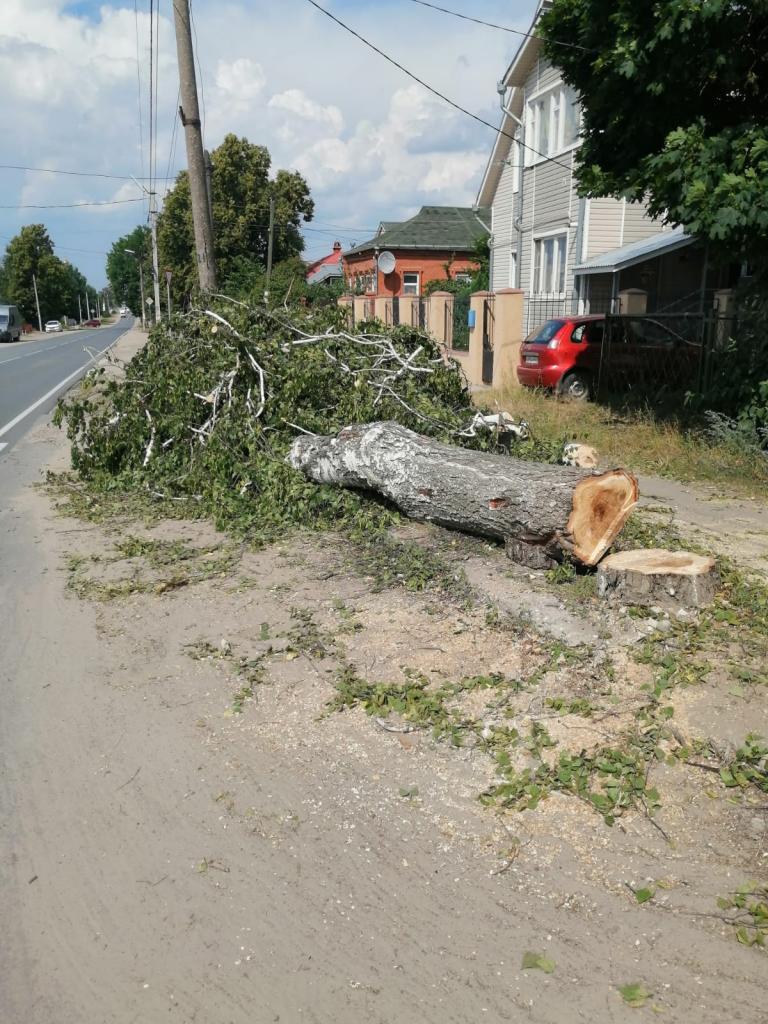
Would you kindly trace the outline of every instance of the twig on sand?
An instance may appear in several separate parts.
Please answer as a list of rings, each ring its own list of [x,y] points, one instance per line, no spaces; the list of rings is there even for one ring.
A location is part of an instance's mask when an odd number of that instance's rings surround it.
[[[141,766],[139,766],[130,778],[125,782],[118,787],[117,786],[117,791],[121,790],[130,784],[137,777],[141,770]]]

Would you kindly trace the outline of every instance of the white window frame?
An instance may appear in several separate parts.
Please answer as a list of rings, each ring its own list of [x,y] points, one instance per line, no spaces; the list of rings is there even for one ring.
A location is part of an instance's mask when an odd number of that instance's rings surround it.
[[[565,128],[570,119],[566,117],[566,105],[577,101],[566,84],[561,82],[555,86],[532,93],[526,100],[525,165],[530,166],[569,152],[581,145],[581,139],[577,138],[570,142],[565,142]],[[541,130],[545,118],[547,129],[547,146],[542,145]],[[577,110],[576,124],[577,130],[580,122],[580,111]]]
[[[516,243],[511,246],[509,257],[508,288],[517,288],[517,264],[518,262],[517,247]]]
[[[532,239],[530,287],[530,295],[535,298],[563,299],[567,293],[568,256],[570,241],[570,232],[566,229],[557,229],[547,232],[537,233]],[[546,291],[537,288],[544,275],[545,242],[553,240],[553,262],[552,275],[553,283],[562,277],[562,289]],[[560,248],[556,241],[561,238],[565,239],[562,254],[563,258],[561,264],[560,257]],[[537,248],[540,244],[537,263]]]
[[[421,275],[419,271],[404,271],[402,279],[403,284],[402,293],[405,296],[412,296],[419,297],[421,293],[420,284]],[[411,291],[407,290],[409,286],[406,283],[406,277],[416,277],[415,285],[416,291]]]

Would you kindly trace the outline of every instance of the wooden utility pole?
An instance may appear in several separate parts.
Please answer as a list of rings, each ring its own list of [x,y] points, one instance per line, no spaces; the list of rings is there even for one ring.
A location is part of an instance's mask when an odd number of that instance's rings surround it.
[[[174,0],[173,6],[180,84],[180,119],[184,128],[199,281],[202,292],[210,292],[216,289],[213,237],[213,230],[206,184],[206,177],[190,21],[189,0]]]
[[[41,316],[36,279],[36,275],[32,274],[34,293],[35,297],[38,321],[40,333],[43,329]]]
[[[264,297],[266,305],[269,301],[269,297],[273,256],[274,223],[275,217],[275,198],[271,196],[270,201],[269,224],[267,265],[265,289]]]

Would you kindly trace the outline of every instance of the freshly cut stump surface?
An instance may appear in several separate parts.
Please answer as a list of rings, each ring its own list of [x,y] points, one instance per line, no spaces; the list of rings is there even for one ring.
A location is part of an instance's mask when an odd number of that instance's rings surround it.
[[[662,549],[641,549],[621,552],[609,556],[598,566],[598,595],[607,600],[624,604],[655,605],[666,608],[703,607],[713,602],[717,584],[716,564],[714,558],[683,551],[674,552]]]

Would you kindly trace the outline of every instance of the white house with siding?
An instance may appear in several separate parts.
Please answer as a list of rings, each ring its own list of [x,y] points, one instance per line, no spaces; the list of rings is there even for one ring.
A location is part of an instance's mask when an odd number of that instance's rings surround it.
[[[575,93],[565,84],[558,69],[545,59],[539,38],[525,38],[498,87],[503,111],[501,126],[479,191],[477,206],[492,208],[491,241],[491,289],[520,288],[526,293],[526,325],[529,329],[549,317],[574,312],[607,312],[616,302],[620,273],[595,273],[591,261],[616,249],[627,253],[630,266],[632,245],[654,237],[654,243],[643,248],[645,261],[666,249],[668,233],[663,223],[648,216],[643,205],[610,198],[579,198],[574,177],[575,154],[579,146],[579,106]],[[549,2],[542,0],[537,9],[533,27]],[[684,244],[694,241],[686,236]]]

